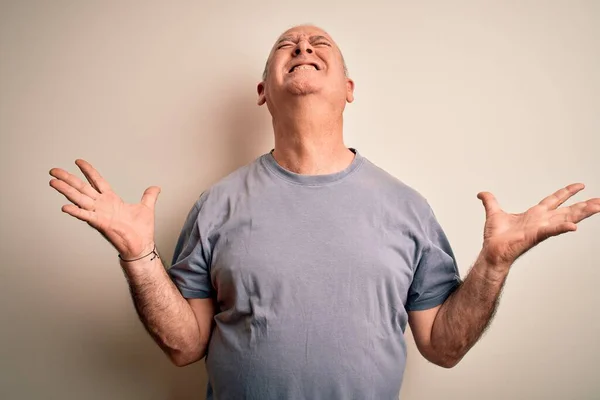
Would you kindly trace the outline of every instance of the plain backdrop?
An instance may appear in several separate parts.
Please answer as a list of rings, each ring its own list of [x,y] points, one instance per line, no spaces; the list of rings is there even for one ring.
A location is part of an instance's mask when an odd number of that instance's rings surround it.
[[[356,101],[345,112],[345,143],[423,194],[431,203],[454,248],[464,278],[481,247],[484,210],[476,196],[479,191],[492,191],[506,211],[521,212],[570,182],[585,182],[587,189],[570,202],[600,196],[598,151],[600,147],[600,2],[596,1],[270,1],[14,1],[3,1],[0,10],[0,162],[1,168],[0,399],[203,399],[206,380],[203,361],[182,369],[172,366],[144,330],[135,313],[115,251],[96,231],[59,210],[66,200],[48,185],[50,168],[60,166],[80,175],[73,162],[78,157],[92,162],[127,202],[138,202],[145,187],[156,184],[162,188],[156,211],[158,247],[168,265],[184,218],[201,192],[223,176],[270,150],[273,143],[269,111],[256,106],[256,90],[268,52],[279,34],[294,24],[311,23],[324,27],[341,46],[356,86]],[[401,398],[405,400],[436,399],[599,399],[600,395],[597,361],[600,356],[599,216],[582,222],[577,232],[549,240],[520,258],[511,272],[495,320],[486,335],[453,370],[428,364],[420,355],[408,330],[409,356]]]

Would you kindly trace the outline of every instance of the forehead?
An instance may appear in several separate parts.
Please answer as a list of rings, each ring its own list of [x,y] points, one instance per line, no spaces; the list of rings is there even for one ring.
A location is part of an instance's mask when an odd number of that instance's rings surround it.
[[[289,29],[280,35],[276,42],[276,43],[280,41],[285,38],[309,38],[315,36],[322,36],[335,43],[331,37],[327,32],[322,29],[315,26],[303,25],[304,26],[299,26]]]

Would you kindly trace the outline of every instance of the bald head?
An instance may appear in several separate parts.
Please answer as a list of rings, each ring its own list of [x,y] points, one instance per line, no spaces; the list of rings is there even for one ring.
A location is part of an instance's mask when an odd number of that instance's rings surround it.
[[[310,25],[301,25],[292,28],[281,34],[272,48],[266,63],[262,81],[257,85],[258,99],[258,105],[267,104],[272,115],[281,112],[281,115],[289,114],[289,107],[295,108],[298,100],[304,100],[322,102],[323,109],[336,115],[341,115],[347,102],[353,102],[354,81],[348,77],[347,70],[344,59],[338,46],[327,32],[317,27]]]
[[[274,50],[277,48],[278,44],[287,39],[293,39],[293,32],[299,28],[310,27],[322,32],[323,36],[327,37],[329,41],[335,43],[329,34],[321,28],[313,25],[307,24],[295,26],[287,30],[279,36],[279,37],[272,48],[266,61],[262,76],[262,80],[265,81],[267,78],[269,68],[269,64]],[[347,78],[348,75],[348,71],[346,63],[343,55],[339,47],[336,43],[335,46],[338,51],[341,58],[343,67],[344,73]]]

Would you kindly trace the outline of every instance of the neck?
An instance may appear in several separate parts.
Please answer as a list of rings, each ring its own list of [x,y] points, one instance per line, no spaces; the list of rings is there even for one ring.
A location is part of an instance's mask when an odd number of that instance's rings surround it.
[[[341,111],[334,113],[326,108],[316,106],[307,101],[299,101],[272,118],[275,137],[275,148],[273,155],[279,165],[288,170],[299,174],[314,175],[332,174],[343,170],[352,162],[354,155],[345,145],[343,141],[343,119]]]

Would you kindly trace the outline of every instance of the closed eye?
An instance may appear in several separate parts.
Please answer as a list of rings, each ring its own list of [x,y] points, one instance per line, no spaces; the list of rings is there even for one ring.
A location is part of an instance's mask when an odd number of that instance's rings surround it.
[[[287,48],[291,46],[294,46],[294,44],[290,43],[284,43],[277,47],[277,49]],[[327,42],[316,42],[318,43],[314,43],[313,46],[331,46],[331,44]]]

